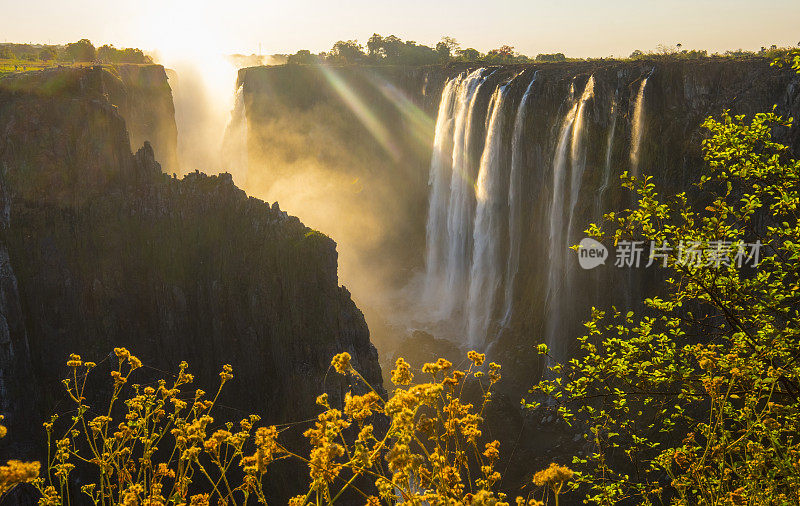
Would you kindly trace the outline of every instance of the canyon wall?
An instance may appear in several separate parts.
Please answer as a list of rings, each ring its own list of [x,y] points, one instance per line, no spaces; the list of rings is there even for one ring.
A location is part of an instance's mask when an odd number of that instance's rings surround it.
[[[617,268],[612,244],[607,244],[611,258],[595,270],[583,270],[570,246],[579,242],[590,222],[601,222],[604,213],[634,205],[633,195],[619,186],[622,172],[653,176],[661,196],[686,191],[692,204],[703,208],[708,197],[693,186],[703,170],[703,119],[729,108],[732,113],[751,115],[776,108],[779,115],[800,116],[800,79],[789,69],[778,69],[762,58],[664,59],[647,61],[597,61],[495,66],[456,64],[421,67],[340,67],[286,66],[245,69],[239,73],[242,131],[248,148],[248,189],[277,198],[285,188],[293,190],[292,210],[302,217],[314,216],[342,245],[345,278],[367,318],[385,367],[398,356],[410,358],[416,367],[438,355],[460,363],[466,348],[479,348],[503,366],[503,376],[486,416],[491,437],[516,442],[504,466],[504,486],[511,490],[530,481],[529,470],[545,468],[554,459],[589,453],[579,429],[559,424],[553,417],[535,418],[520,408],[519,401],[544,372],[546,363],[536,350],[544,342],[559,361],[572,355],[591,307],[633,309],[660,289],[660,273],[654,268]],[[800,155],[800,124],[774,132]],[[373,282],[387,264],[392,269],[379,283]]]
[[[178,171],[178,156],[177,151],[178,137],[172,91],[165,69],[160,65],[118,65],[110,69],[117,79],[114,83],[120,82],[123,86],[108,86],[108,97],[111,103],[117,106],[120,114],[125,120],[130,138],[131,150],[136,151],[146,140],[152,145],[156,159],[161,165],[165,173],[171,174]]]
[[[222,364],[231,363],[236,377],[224,389],[217,418],[239,420],[248,413],[258,413],[267,424],[306,420],[316,415],[315,397],[324,390],[340,400],[348,386],[340,376],[328,372],[331,356],[347,350],[366,379],[380,386],[381,374],[363,315],[338,281],[336,243],[273,205],[247,196],[226,174],[211,177],[195,172],[179,180],[162,173],[149,142],[132,155],[124,108],[111,102],[135,104],[137,100],[107,90],[118,77],[101,69],[59,69],[0,79],[0,156],[2,205],[0,244],[0,407],[10,432],[0,448],[1,458],[40,458],[44,435],[40,424],[46,414],[63,411],[68,406],[60,381],[67,373],[65,361],[70,352],[100,364],[90,386],[99,394],[89,402],[100,400],[108,381],[109,353],[116,346],[126,346],[146,364],[137,382],[143,383],[174,374],[179,361],[188,360],[198,388],[214,391]],[[279,498],[295,492],[305,474],[295,469],[273,475],[272,487]],[[286,432],[289,440],[297,440],[305,425]],[[167,89],[164,81],[152,88]]]
[[[508,386],[521,393],[542,371],[534,346],[545,341],[565,355],[592,305],[630,307],[657,286],[654,271],[627,272],[609,265],[583,272],[569,246],[578,242],[589,222],[602,220],[602,213],[631,205],[631,195],[618,184],[622,172],[653,175],[664,194],[690,191],[702,168],[702,120],[727,108],[738,115],[778,109],[780,114],[796,116],[800,108],[800,85],[792,70],[772,67],[767,59],[708,58],[695,60],[596,61],[494,66],[455,64],[423,67],[301,66],[258,67],[240,71],[249,161],[248,188],[271,195],[316,164],[325,167],[330,183],[308,178],[306,185],[320,184],[322,191],[297,192],[294,205],[299,216],[314,208],[328,209],[336,224],[329,230],[345,251],[355,249],[350,270],[376,275],[368,266],[392,264],[392,273],[379,296],[366,284],[352,283],[360,307],[377,310],[369,323],[374,332],[388,331],[388,338],[375,340],[385,357],[395,355],[397,339],[418,328],[463,345],[484,349],[506,366]],[[796,124],[789,132],[776,132],[798,151],[800,129]],[[380,229],[372,251],[363,246],[370,242],[374,222]],[[364,202],[354,214],[347,205]],[[356,177],[360,183],[355,193],[350,185]],[[381,296],[393,303],[374,304]]]

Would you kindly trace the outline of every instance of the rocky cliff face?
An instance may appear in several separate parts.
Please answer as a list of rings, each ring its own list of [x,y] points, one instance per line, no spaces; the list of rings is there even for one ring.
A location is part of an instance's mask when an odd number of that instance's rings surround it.
[[[136,151],[147,140],[153,148],[155,157],[167,174],[178,171],[177,134],[173,96],[164,67],[160,65],[119,65],[112,69],[118,80],[113,83],[121,82],[123,86],[107,86],[115,92],[109,92],[109,100],[119,108],[120,115],[125,119],[130,138],[131,150]]]
[[[518,443],[503,484],[523,483],[525,470],[543,468],[555,457],[585,453],[581,437],[550,419],[533,419],[519,408],[519,400],[540,376],[544,367],[535,345],[548,341],[561,357],[571,354],[592,306],[631,309],[659,288],[657,270],[615,268],[613,259],[594,271],[583,270],[568,245],[577,244],[590,222],[601,222],[603,213],[632,205],[631,194],[619,187],[619,177],[624,171],[653,175],[662,195],[686,191],[699,206],[705,197],[693,189],[702,168],[703,120],[724,110],[750,115],[777,107],[779,115],[800,116],[800,81],[794,72],[771,67],[769,60],[711,58],[698,60],[609,61],[493,66],[459,64],[412,68],[287,66],[245,69],[238,75],[245,100],[249,151],[266,162],[249,168],[251,173],[262,169],[275,187],[317,161],[350,177],[365,173],[363,193],[381,195],[386,186],[393,191],[373,204],[374,215],[390,214],[402,227],[387,226],[387,241],[407,254],[394,256],[397,282],[383,285],[389,291],[403,285],[393,305],[373,312],[370,329],[381,329],[381,319],[393,323],[384,340],[376,340],[383,360],[400,355],[414,358],[417,365],[439,353],[453,358],[463,354],[438,338],[447,337],[462,347],[481,347],[503,367],[503,380],[487,418],[492,434]],[[465,103],[440,106],[446,83],[476,71],[480,84]],[[439,114],[442,133],[440,164],[443,175],[439,189],[431,166],[435,123]],[[340,205],[336,219],[347,225],[347,207],[338,204],[339,194],[328,191],[313,196],[322,205]],[[800,124],[776,133],[800,155]],[[342,246],[362,247],[361,235],[341,232]],[[374,294],[353,289],[361,307],[369,310]],[[425,221],[435,201],[443,213],[435,227]],[[372,264],[384,264],[389,247],[372,251]],[[442,259],[439,272],[426,264],[426,256]],[[411,131],[426,149],[420,152],[408,138]],[[513,251],[518,257],[516,268],[508,268]],[[356,231],[364,230],[359,219],[349,224]],[[475,308],[482,312],[483,322],[473,316]],[[426,331],[406,338],[414,328]],[[337,192],[346,194],[348,186],[340,185]],[[454,148],[456,129],[461,148]],[[513,164],[520,170],[512,179]]]
[[[165,70],[161,65],[123,65],[76,68],[70,67],[8,75],[4,79],[3,89],[25,91],[44,98],[70,97],[102,101],[116,107],[118,115],[125,121],[130,141],[130,150],[135,151],[146,141],[151,144],[157,160],[166,170],[177,167],[177,130],[172,95]]]
[[[507,85],[500,115],[505,120],[498,134],[498,166],[508,178],[516,116],[525,92],[529,90],[516,154],[524,167],[516,189],[521,199],[516,242],[522,246],[510,307],[493,307],[485,342],[506,366],[507,378],[522,392],[540,368],[533,345],[543,340],[550,308],[544,303],[551,254],[547,240],[553,185],[554,159],[564,118],[592,78],[593,91],[582,113],[581,144],[586,156],[580,163],[579,187],[564,186],[576,235],[604,213],[629,205],[629,195],[616,184],[622,171],[631,171],[637,98],[647,79],[639,128],[638,170],[653,176],[666,193],[690,190],[703,165],[701,149],[703,119],[726,108],[739,115],[771,110],[776,104],[779,113],[793,117],[800,113],[800,83],[793,72],[772,67],[767,59],[706,59],[696,60],[610,61],[490,66],[481,74],[485,80],[474,96],[464,179],[474,187],[487,135],[492,96],[499,87]],[[388,215],[382,245],[367,252],[365,264],[387,265],[387,256],[394,261],[395,287],[404,285],[425,267],[426,220],[432,183],[429,172],[437,110],[447,81],[479,69],[480,65],[456,64],[424,67],[318,67],[286,66],[243,69],[238,76],[245,99],[251,181],[261,177],[274,187],[293,178],[310,164],[324,164],[330,171],[360,178],[364,190],[352,199],[378,197],[367,206],[375,216]],[[575,262],[564,267],[577,272],[564,313],[570,315],[559,330],[564,337],[581,331],[580,323],[594,302],[628,307],[655,284],[648,273],[634,279],[613,274],[584,273]],[[441,325],[426,320],[431,304],[412,305],[409,318],[395,330],[418,327],[442,336],[449,332],[453,338],[468,330],[450,320]],[[502,272],[509,253],[509,202],[499,201],[492,211],[503,218],[497,233]],[[338,222],[361,231],[361,221],[348,222],[337,192],[327,191],[313,197],[319,205],[339,205]],[[343,248],[364,246],[360,235],[340,231]],[[800,152],[800,127],[796,122],[791,131],[779,134]],[[353,290],[362,307],[370,307],[372,293]],[[463,262],[474,261],[469,247]],[[339,193],[348,193],[347,185],[338,186]],[[467,320],[465,310],[454,316]],[[471,229],[465,242],[473,241]],[[373,332],[380,325],[370,321]],[[475,212],[474,194],[470,212]],[[408,289],[404,295],[419,293]]]
[[[43,414],[58,411],[62,397],[58,381],[66,373],[65,358],[72,351],[101,364],[113,346],[126,346],[145,362],[144,377],[174,372],[179,361],[187,359],[201,388],[213,389],[221,364],[232,363],[236,377],[225,390],[219,415],[237,420],[245,413],[259,413],[266,423],[283,423],[307,419],[315,414],[314,397],[324,390],[342,397],[346,384],[327,372],[332,355],[347,350],[366,379],[379,385],[381,374],[364,318],[345,288],[338,285],[336,243],[278,208],[248,196],[225,175],[210,177],[195,172],[178,181],[162,173],[149,143],[132,156],[125,119],[109,100],[106,85],[117,77],[100,70],[61,70],[0,80],[0,158],[3,213],[0,219],[0,409],[5,414],[10,436],[1,456],[36,456],[43,436],[39,428]]]

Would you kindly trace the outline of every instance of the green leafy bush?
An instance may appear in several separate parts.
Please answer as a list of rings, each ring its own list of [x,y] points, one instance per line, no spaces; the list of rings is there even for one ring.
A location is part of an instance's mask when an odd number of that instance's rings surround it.
[[[791,158],[787,147],[773,140],[773,133],[788,128],[792,123],[772,113],[758,114],[751,120],[724,112],[719,119],[709,118],[703,125],[711,134],[703,144],[708,170],[697,185],[710,204],[693,208],[684,192],[668,200],[659,195],[651,177],[640,180],[623,175],[624,185],[638,194],[638,205],[622,213],[606,215],[614,227],[608,235],[594,224],[587,232],[594,236],[654,244],[669,251],[663,273],[666,279],[663,294],[646,300],[644,313],[594,310],[580,343],[581,356],[552,368],[554,376],[537,384],[532,391],[550,403],[529,402],[531,409],[555,409],[570,424],[585,430],[594,450],[585,458],[574,458],[590,502],[610,505],[627,499],[643,503],[698,504],[796,504],[800,493],[800,289],[800,162]],[[763,243],[758,268],[742,268],[738,259],[744,243]],[[700,262],[686,262],[682,255],[691,244],[715,251],[715,258]]]

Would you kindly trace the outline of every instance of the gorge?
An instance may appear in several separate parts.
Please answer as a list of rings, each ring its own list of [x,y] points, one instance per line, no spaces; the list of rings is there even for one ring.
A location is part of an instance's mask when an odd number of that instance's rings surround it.
[[[0,162],[2,173],[2,287],[0,341],[0,408],[12,437],[3,440],[2,455],[42,459],[42,422],[50,412],[63,415],[65,360],[73,352],[98,363],[94,399],[108,393],[105,379],[115,359],[111,350],[122,345],[134,351],[145,364],[140,382],[175,373],[179,361],[188,360],[200,389],[213,390],[221,364],[233,364],[236,378],[220,399],[223,419],[235,420],[254,412],[270,423],[298,422],[315,416],[314,400],[323,390],[339,401],[350,388],[342,378],[328,376],[331,356],[347,350],[366,379],[379,386],[382,376],[363,316],[338,280],[336,244],[322,233],[310,229],[278,207],[250,197],[234,185],[230,175],[209,176],[192,172],[180,180],[163,173],[153,154],[174,150],[175,124],[169,109],[156,109],[172,100],[163,67],[126,68],[129,82],[103,68],[49,70],[0,78]],[[270,487],[275,497],[286,497],[304,482],[296,467],[276,471]],[[150,141],[131,154],[132,132],[141,132]],[[287,438],[301,441],[303,426],[288,425]],[[158,117],[160,122],[140,119]]]
[[[708,197],[692,189],[702,166],[702,120],[725,109],[749,115],[776,107],[780,114],[797,117],[800,112],[800,82],[793,72],[772,67],[764,58],[692,60],[587,61],[520,65],[341,66],[287,65],[243,68],[228,93],[236,98],[228,125],[218,140],[224,173],[209,176],[183,167],[178,143],[189,119],[175,114],[182,80],[159,65],[52,69],[0,78],[0,157],[3,211],[0,222],[0,405],[13,439],[3,440],[2,453],[35,458],[42,431],[26,421],[58,409],[65,358],[73,351],[102,362],[113,346],[126,346],[141,357],[153,377],[187,359],[204,388],[211,389],[221,364],[232,363],[237,378],[222,401],[230,419],[256,411],[269,423],[288,424],[314,417],[314,397],[323,390],[341,401],[349,385],[328,373],[331,356],[346,350],[365,379],[377,386],[397,355],[414,355],[424,362],[437,353],[460,358],[467,349],[478,349],[504,366],[497,413],[508,425],[501,430],[522,443],[509,462],[529,462],[533,453],[545,463],[573,436],[543,420],[529,420],[519,408],[519,398],[545,371],[536,345],[546,343],[555,359],[568,359],[592,306],[631,309],[659,286],[654,270],[616,268],[611,260],[594,270],[581,269],[573,250],[589,223],[632,204],[632,195],[617,183],[622,172],[651,176],[665,192],[687,191],[695,203]],[[288,470],[274,477],[277,497],[287,497],[299,480]],[[796,155],[800,150],[800,126],[780,133]]]
[[[514,392],[523,393],[542,368],[535,346],[547,342],[553,355],[564,359],[592,306],[630,309],[658,284],[653,270],[614,268],[614,259],[592,271],[582,270],[572,249],[590,222],[602,222],[603,214],[630,206],[632,194],[618,185],[622,172],[653,176],[655,183],[670,192],[688,191],[694,200],[703,198],[691,189],[703,164],[701,149],[703,119],[729,108],[735,114],[752,114],[777,107],[778,114],[796,117],[799,105],[797,75],[771,66],[766,58],[697,60],[599,61],[552,64],[487,66],[456,64],[422,67],[270,67],[241,69],[238,81],[246,114],[250,191],[279,199],[340,241],[343,274],[365,314],[386,367],[413,330],[421,330],[465,348],[484,349],[507,369],[504,382]],[[282,199],[300,181],[323,181],[324,192],[302,189]],[[786,143],[798,150],[797,124],[786,135]],[[381,125],[381,138],[371,137],[374,123]],[[337,213],[302,212],[322,206]],[[357,201],[357,221],[340,218],[350,216]],[[341,93],[344,86],[360,101]],[[354,178],[364,191],[352,191]],[[373,221],[383,224],[375,235]]]

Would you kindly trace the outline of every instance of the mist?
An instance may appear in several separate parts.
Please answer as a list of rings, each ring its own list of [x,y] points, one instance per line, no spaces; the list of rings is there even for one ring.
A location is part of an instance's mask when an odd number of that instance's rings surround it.
[[[414,286],[422,268],[424,247],[424,222],[427,209],[427,175],[433,131],[433,119],[416,108],[401,90],[392,88],[390,94],[379,77],[343,71],[332,77],[330,69],[289,67],[254,70],[245,77],[247,89],[239,91],[235,114],[238,121],[229,124],[225,152],[233,154],[236,146],[246,145],[246,161],[228,155],[226,163],[245,165],[246,177],[233,177],[249,195],[271,202],[277,201],[282,209],[299,218],[304,224],[329,236],[338,244],[340,284],[345,285],[366,317],[373,342],[384,357],[416,327],[415,319],[426,319],[417,302],[420,298]],[[301,74],[299,86],[285,86],[277,82],[294,72]]]
[[[220,55],[202,59],[192,58],[167,58],[164,64],[168,71],[169,81],[172,88],[178,134],[178,154],[179,166],[171,171],[183,174],[197,170],[213,174],[224,172],[231,172],[237,185],[242,182],[247,174],[235,171],[225,163],[222,150],[225,131],[230,121],[233,108],[238,67],[228,59]]]

